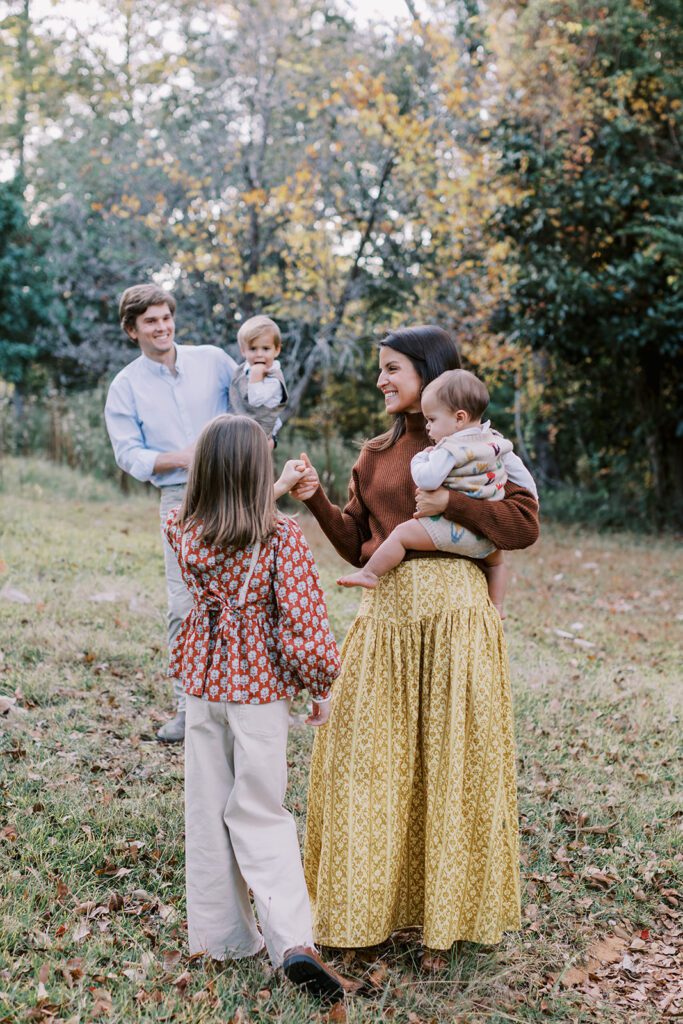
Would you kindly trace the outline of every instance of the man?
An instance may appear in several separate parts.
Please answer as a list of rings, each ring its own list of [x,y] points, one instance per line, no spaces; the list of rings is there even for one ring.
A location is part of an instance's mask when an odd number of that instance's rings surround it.
[[[141,354],[118,374],[110,386],[105,408],[106,424],[118,466],[140,481],[150,481],[160,490],[160,516],[162,528],[169,510],[181,503],[196,438],[206,423],[229,408],[229,388],[236,366],[235,360],[215,346],[176,346],[174,339],[176,302],[171,294],[151,283],[127,288],[120,298],[119,315],[122,328],[140,348]],[[162,532],[168,600],[168,641],[171,645],[184,618],[192,606],[192,599],[183,582],[177,561]],[[185,695],[179,680],[173,680],[177,714],[156,733],[163,742],[179,742],[185,737]]]

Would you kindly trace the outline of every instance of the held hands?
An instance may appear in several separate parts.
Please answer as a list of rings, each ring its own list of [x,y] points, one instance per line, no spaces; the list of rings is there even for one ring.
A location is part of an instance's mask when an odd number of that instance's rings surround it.
[[[286,493],[292,490],[303,477],[307,470],[305,463],[300,460],[288,460],[285,464],[279,479],[275,482],[274,489],[276,499],[280,498]]]
[[[305,724],[316,727],[326,724],[329,718],[331,707],[331,700],[320,703],[313,700],[311,708],[311,712],[305,720]]]
[[[442,514],[448,506],[449,492],[446,488],[442,487],[432,491],[418,489],[416,493],[416,511],[412,518],[418,518]]]
[[[318,488],[320,483],[318,473],[312,465],[306,453],[302,453],[301,460],[305,465],[306,469],[300,480],[291,488],[291,496],[301,501],[305,501],[312,497],[315,492]]]

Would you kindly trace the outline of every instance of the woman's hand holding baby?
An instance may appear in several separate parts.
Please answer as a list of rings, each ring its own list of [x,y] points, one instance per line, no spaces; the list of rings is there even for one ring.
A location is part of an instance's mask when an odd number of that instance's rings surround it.
[[[416,511],[413,518],[418,518],[442,514],[448,506],[449,492],[446,488],[442,487],[431,491],[420,489],[416,490]]]

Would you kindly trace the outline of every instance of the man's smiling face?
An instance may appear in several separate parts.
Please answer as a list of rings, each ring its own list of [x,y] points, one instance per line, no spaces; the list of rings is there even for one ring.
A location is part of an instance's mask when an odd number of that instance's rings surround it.
[[[128,333],[133,340],[137,341],[143,354],[155,361],[162,361],[172,348],[174,343],[175,325],[173,316],[167,303],[150,306],[136,318],[135,325]]]

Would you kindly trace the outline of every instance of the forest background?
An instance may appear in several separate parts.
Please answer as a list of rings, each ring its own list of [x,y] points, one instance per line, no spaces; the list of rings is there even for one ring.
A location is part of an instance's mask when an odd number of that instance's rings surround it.
[[[179,342],[218,344],[233,352],[239,322],[256,311],[274,316],[284,332],[284,366],[292,398],[284,446],[307,445],[338,498],[343,494],[355,441],[385,427],[374,385],[377,339],[397,325],[433,321],[453,331],[468,366],[483,376],[492,392],[492,416],[539,478],[546,514],[608,526],[679,527],[683,519],[683,214],[680,131],[683,108],[683,27],[679,0],[507,0],[404,0],[389,23],[360,24],[344,0],[237,0],[233,4],[187,0],[98,0],[85,19],[73,15],[70,4],[7,0],[0,13],[0,453],[41,453],[104,477],[117,475],[102,422],[103,395],[114,373],[136,355],[117,325],[117,296],[131,283],[152,279],[175,291]]]

